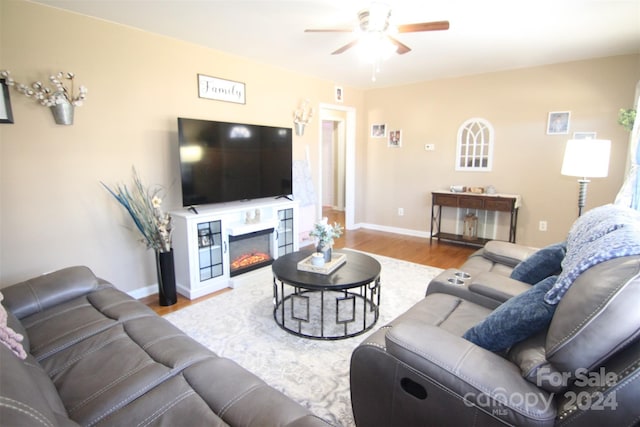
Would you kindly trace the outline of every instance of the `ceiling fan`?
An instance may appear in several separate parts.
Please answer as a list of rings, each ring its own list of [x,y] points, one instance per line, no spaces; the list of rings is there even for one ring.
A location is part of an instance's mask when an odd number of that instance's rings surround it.
[[[449,21],[439,21],[397,25],[397,26],[392,25],[390,21],[391,15],[391,10],[389,6],[381,3],[374,3],[369,7],[358,12],[358,28],[354,29],[341,28],[331,29],[306,29],[305,32],[353,32],[360,33],[361,36],[374,35],[385,38],[394,45],[398,54],[404,54],[412,50],[393,36],[397,33],[404,33],[447,30],[449,29]],[[362,37],[359,37],[349,43],[334,51],[332,55],[340,54],[351,48],[360,42]]]

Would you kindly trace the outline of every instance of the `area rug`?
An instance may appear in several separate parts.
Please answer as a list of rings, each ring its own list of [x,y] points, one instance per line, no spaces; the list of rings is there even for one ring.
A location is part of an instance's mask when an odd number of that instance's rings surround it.
[[[220,356],[230,358],[258,376],[266,382],[336,426],[347,427],[354,426],[350,397],[349,378],[349,364],[352,351],[371,333],[388,323],[423,298],[429,281],[443,270],[376,255],[371,255],[381,263],[381,303],[379,320],[371,330],[364,334],[348,339],[333,341],[325,341],[300,338],[286,332],[276,325],[273,315],[273,279],[270,267],[245,274],[234,281],[234,289],[204,301],[164,316],[168,320]]]

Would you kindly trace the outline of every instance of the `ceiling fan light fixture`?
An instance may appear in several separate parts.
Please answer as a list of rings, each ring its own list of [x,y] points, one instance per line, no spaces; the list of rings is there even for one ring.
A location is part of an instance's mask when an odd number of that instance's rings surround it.
[[[352,30],[347,28],[321,29],[308,29],[304,32],[353,32],[354,39],[331,53],[333,55],[341,54],[350,49],[356,47],[358,55],[362,60],[373,65],[372,81],[376,80],[376,74],[379,70],[382,62],[390,57],[395,52],[402,56],[411,51],[411,48],[403,43],[395,37],[397,34],[445,30],[449,29],[449,21],[424,22],[409,24],[396,25],[392,22],[390,5],[379,2],[373,2],[370,6],[358,12],[358,25]]]
[[[366,33],[361,36],[356,48],[359,56],[365,62],[374,64],[388,59],[397,51],[398,47],[390,41],[386,35],[382,33]]]
[[[359,24],[360,29],[365,32],[382,32],[387,30],[390,23],[391,9],[387,4],[375,2],[368,7],[358,12]]]

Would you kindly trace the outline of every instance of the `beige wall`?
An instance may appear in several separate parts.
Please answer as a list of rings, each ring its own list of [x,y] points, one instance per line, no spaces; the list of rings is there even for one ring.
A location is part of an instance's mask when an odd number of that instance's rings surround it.
[[[76,72],[78,81],[90,89],[86,105],[76,110],[75,125],[67,127],[55,125],[48,110],[12,90],[15,125],[0,125],[0,287],[45,271],[82,263],[128,292],[156,283],[153,256],[128,228],[131,221],[99,185],[100,179],[108,183],[127,182],[134,164],[145,182],[167,187],[166,208],[177,208],[180,204],[180,185],[177,158],[176,116],[292,126],[292,112],[302,98],[309,98],[314,105],[333,103],[334,82],[304,76],[190,44],[19,0],[1,0],[0,5],[0,69],[10,69],[17,80],[29,83],[59,70]],[[577,180],[559,175],[565,136],[545,136],[547,111],[572,110],[571,131],[598,131],[598,136],[613,139],[614,149],[610,178],[594,180],[589,189],[588,208],[611,201],[621,182],[627,135],[615,122],[618,108],[632,106],[635,83],[640,77],[639,56],[628,56],[438,81],[364,92],[344,87],[344,106],[355,107],[357,116],[355,221],[361,224],[420,233],[428,231],[429,192],[455,183],[481,185],[493,184],[501,191],[524,195],[517,240],[536,246],[561,239],[576,214]],[[456,129],[465,119],[477,116],[490,120],[496,129],[496,156],[492,173],[456,173],[453,169]],[[198,73],[246,82],[246,106],[197,98],[196,77]],[[294,137],[294,158],[303,160],[308,147],[314,179],[318,183],[318,120],[314,120],[301,137]],[[404,131],[403,148],[389,150],[384,142],[368,139],[370,124],[380,122]],[[543,218],[549,222],[548,233],[537,232],[537,222]],[[436,143],[436,152],[424,152],[424,143]],[[403,218],[396,215],[398,206],[406,209]]]
[[[386,140],[370,139],[367,145],[365,202],[361,222],[424,232],[429,231],[429,217],[431,206],[430,191],[447,189],[453,184],[472,186],[494,185],[499,192],[523,195],[523,203],[518,222],[518,242],[534,246],[542,246],[562,239],[577,215],[577,178],[562,176],[560,172],[565,143],[574,131],[596,131],[598,138],[612,139],[612,151],[609,178],[593,179],[589,187],[586,209],[612,202],[622,182],[629,134],[616,122],[618,109],[633,107],[635,86],[640,78],[640,55],[630,55],[427,82],[405,86],[366,91],[367,124],[386,123],[388,129],[403,129],[403,148],[387,148]],[[456,172],[454,166],[457,130],[466,119],[480,117],[492,122],[495,132],[495,153],[492,172]],[[548,111],[571,111],[570,135],[545,135]],[[548,222],[548,232],[537,231],[540,219]],[[423,150],[426,143],[435,144],[437,150],[430,152]],[[396,214],[399,207],[404,208],[405,215],[401,217]]]
[[[309,98],[314,105],[334,103],[334,83],[300,75],[176,40],[22,1],[2,0],[0,4],[0,69],[9,69],[16,80],[27,83],[47,78],[53,71],[75,71],[79,83],[87,86],[89,91],[85,105],[77,109],[74,126],[56,126],[48,109],[12,90],[11,94],[15,125],[0,125],[0,284],[5,285],[54,269],[77,264],[89,265],[97,274],[130,291],[156,283],[153,254],[137,241],[137,235],[129,230],[131,222],[117,203],[100,187],[99,180],[108,183],[129,182],[132,164],[146,183],[163,185],[168,190],[165,208],[177,208],[181,205],[179,169],[177,158],[177,116],[293,127],[292,114],[302,98]],[[246,86],[246,106],[197,98],[197,73],[244,82]],[[294,159],[304,159],[307,145],[316,180],[318,120],[313,120],[303,137],[294,136]],[[344,86],[344,105],[362,110],[362,92]]]

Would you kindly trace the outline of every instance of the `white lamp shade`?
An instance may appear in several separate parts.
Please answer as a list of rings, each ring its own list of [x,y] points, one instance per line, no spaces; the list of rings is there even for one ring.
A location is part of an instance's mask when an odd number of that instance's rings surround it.
[[[585,139],[573,140],[567,141],[561,172],[562,175],[581,177],[594,177],[592,178],[605,177],[608,175],[611,141],[609,140]]]

